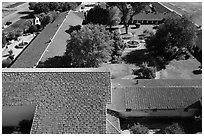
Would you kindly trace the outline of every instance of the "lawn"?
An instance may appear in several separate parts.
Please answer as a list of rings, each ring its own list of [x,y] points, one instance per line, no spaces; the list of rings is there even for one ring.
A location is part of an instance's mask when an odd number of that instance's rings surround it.
[[[3,18],[8,15],[13,13],[17,10],[11,9],[13,10],[3,9],[2,10],[2,18]]]
[[[160,75],[160,79],[202,79],[202,73],[198,73],[197,75],[196,70],[197,72],[199,68],[198,67],[202,64],[195,59],[191,58],[187,60],[180,60],[178,61],[174,60],[170,62],[171,63],[166,66],[166,69],[164,69],[160,71],[159,70]]]
[[[6,8],[14,8],[25,3],[26,2],[17,2],[13,4],[11,4],[5,7]]]
[[[18,28],[23,29],[25,28],[25,25],[24,25],[27,20],[28,19],[21,19],[17,21],[10,26],[3,30],[3,32],[9,32],[14,30]]]

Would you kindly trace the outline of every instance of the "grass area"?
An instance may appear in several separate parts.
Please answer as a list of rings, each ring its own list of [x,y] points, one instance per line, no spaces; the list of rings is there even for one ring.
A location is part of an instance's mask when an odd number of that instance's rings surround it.
[[[14,10],[2,9],[2,18],[3,18],[8,15],[13,13],[18,10]]]
[[[9,32],[14,30],[18,28],[23,29],[25,28],[25,25],[24,25],[27,20],[28,19],[21,19],[17,21],[10,26],[4,30],[2,31],[5,32]]]
[[[160,73],[160,79],[202,79],[202,73],[195,74],[197,73],[195,71],[199,69],[198,67],[202,64],[195,59],[191,58],[187,60],[180,60],[178,61],[174,60],[170,62],[171,63],[166,66],[166,69],[161,70]]]
[[[26,2],[16,2],[16,3],[6,6],[6,8],[14,8],[25,3]]]

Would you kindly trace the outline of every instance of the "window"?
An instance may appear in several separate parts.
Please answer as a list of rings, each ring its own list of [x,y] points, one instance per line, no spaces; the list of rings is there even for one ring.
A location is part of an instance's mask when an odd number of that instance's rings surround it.
[[[126,109],[127,112],[130,112],[132,110],[130,109]]]
[[[153,112],[157,112],[157,109],[153,109]]]
[[[188,108],[186,108],[185,107],[184,112],[188,112]]]

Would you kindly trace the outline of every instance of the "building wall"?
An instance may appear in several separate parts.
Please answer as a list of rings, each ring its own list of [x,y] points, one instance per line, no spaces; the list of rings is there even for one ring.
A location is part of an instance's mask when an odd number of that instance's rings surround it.
[[[198,110],[199,109],[190,109],[186,112],[185,113],[184,109],[178,109],[176,110],[159,110],[155,111],[149,110],[143,110],[126,112],[120,112],[120,116],[123,117],[190,117],[194,115]]]

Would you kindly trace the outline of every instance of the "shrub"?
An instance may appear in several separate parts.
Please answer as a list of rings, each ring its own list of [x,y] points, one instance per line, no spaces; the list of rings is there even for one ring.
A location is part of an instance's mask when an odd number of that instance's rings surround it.
[[[12,61],[9,57],[6,59],[2,60],[2,68],[5,68],[10,66],[12,62]]]
[[[155,71],[156,73],[156,69],[154,67],[150,67],[146,64],[148,63],[144,63],[139,67],[142,67],[138,70],[133,70],[133,74],[136,75],[140,76],[139,77],[139,78],[146,79],[154,79],[156,76]]]
[[[146,127],[138,123],[139,124],[133,124],[135,125],[131,127],[131,130],[130,128],[131,133],[136,134],[148,134],[149,133],[149,129]]]
[[[15,40],[16,38],[16,36],[15,31],[11,31],[10,33],[9,31],[8,38],[10,40]]]
[[[23,30],[19,28],[19,29],[16,30],[16,37],[22,36],[23,34]]]
[[[162,130],[162,133],[165,134],[185,134],[185,133],[182,127],[177,123],[173,123],[172,125],[168,126]]]

